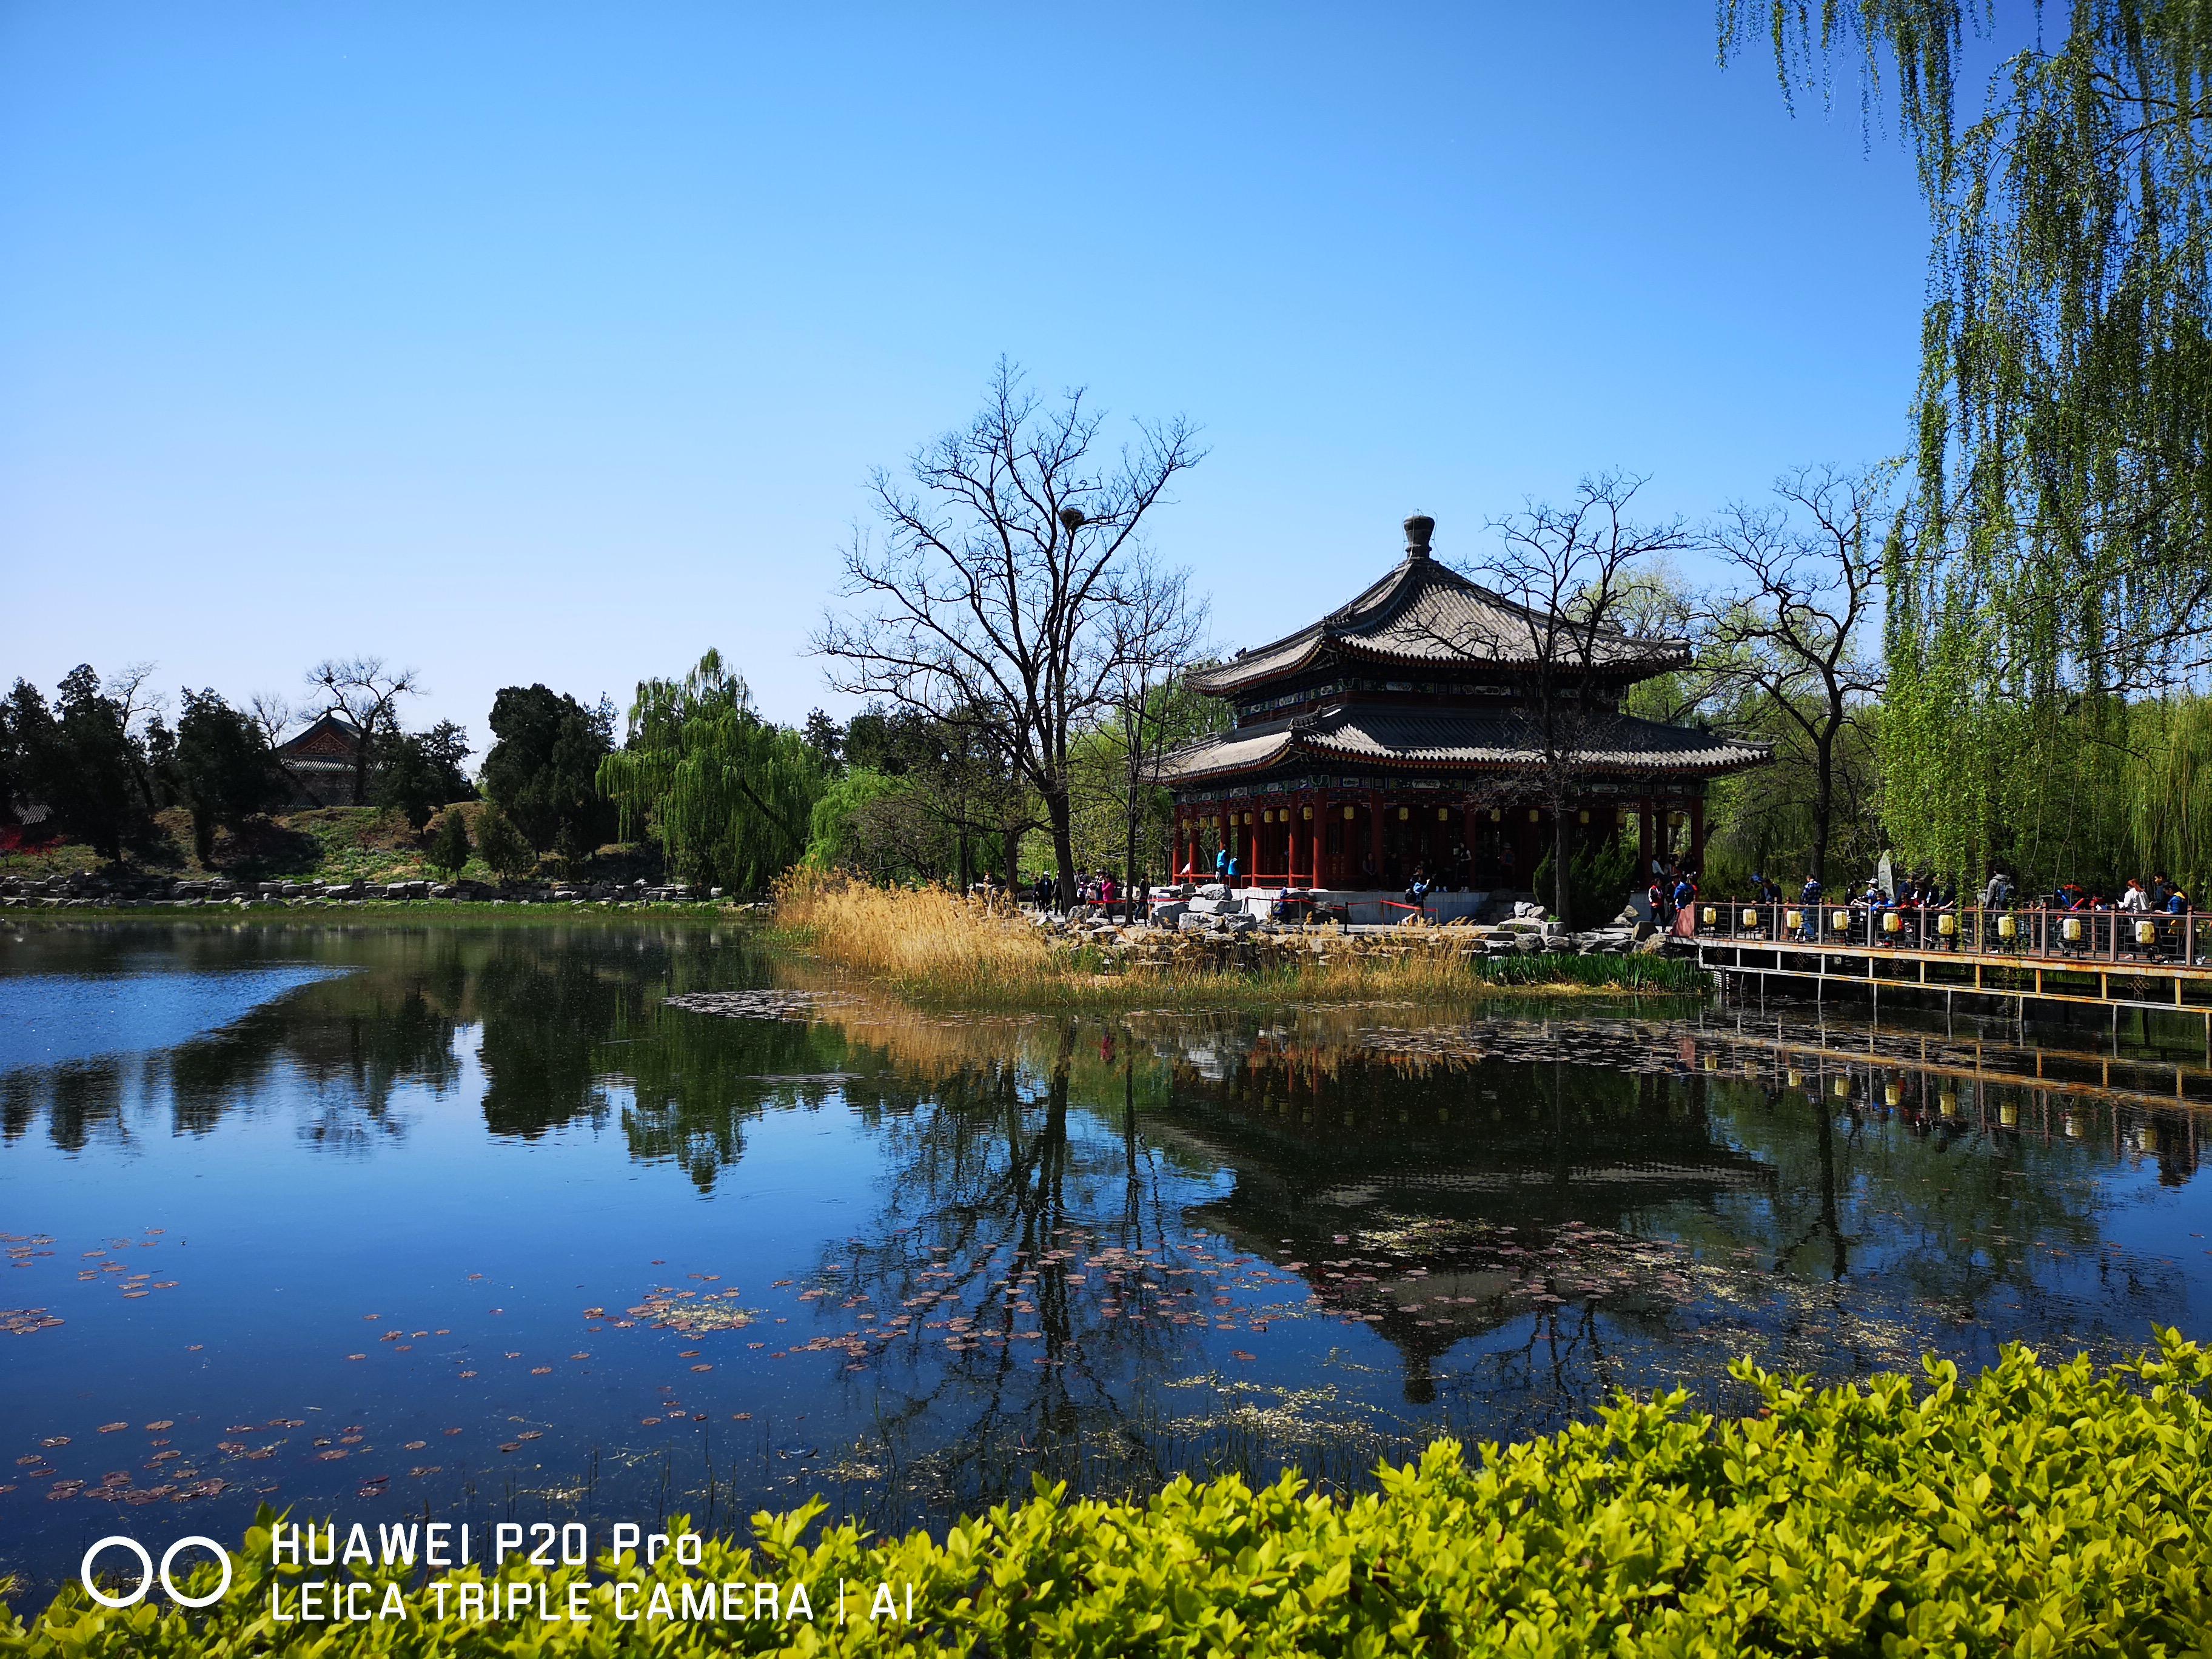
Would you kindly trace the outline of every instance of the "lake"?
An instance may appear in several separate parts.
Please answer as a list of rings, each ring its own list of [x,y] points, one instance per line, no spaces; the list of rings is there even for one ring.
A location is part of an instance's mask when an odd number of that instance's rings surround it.
[[[1082,1019],[933,1017],[875,998],[731,924],[679,921],[67,923],[15,919],[0,927],[0,1564],[37,1607],[103,1534],[236,1536],[262,1502],[306,1517],[651,1521],[681,1511],[721,1528],[816,1492],[878,1527],[938,1522],[1051,1477],[1103,1493],[1145,1489],[1179,1472],[1304,1470],[1340,1487],[1442,1432],[1480,1440],[1554,1430],[1625,1385],[1740,1406],[1734,1358],[1839,1380],[1941,1354],[1977,1367],[2009,1340],[2107,1356],[2135,1351],[2158,1323],[2212,1336],[2212,1206],[2197,1163],[2212,1085],[2201,1048],[2026,1046],[2012,1031],[1692,1004],[1492,1001],[1478,1014],[1403,1006]]]

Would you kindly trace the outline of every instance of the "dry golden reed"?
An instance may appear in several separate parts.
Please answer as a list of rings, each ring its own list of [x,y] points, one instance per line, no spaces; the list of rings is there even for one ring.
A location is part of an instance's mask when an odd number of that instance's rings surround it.
[[[833,964],[873,979],[908,997],[957,1006],[1127,1008],[1163,1002],[1176,1006],[1228,1006],[1273,1001],[1468,999],[1511,990],[1680,993],[1695,987],[1681,964],[1648,957],[1520,957],[1493,963],[1465,929],[1407,928],[1380,936],[1352,936],[1334,928],[1220,941],[1146,929],[1101,939],[1047,933],[1008,904],[961,896],[941,888],[884,888],[837,874],[800,869],[787,876],[776,892],[776,927]]]

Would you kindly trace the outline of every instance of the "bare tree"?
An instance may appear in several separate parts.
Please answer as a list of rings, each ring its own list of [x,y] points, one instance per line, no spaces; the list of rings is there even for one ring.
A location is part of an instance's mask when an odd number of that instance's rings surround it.
[[[364,656],[344,659],[326,659],[307,672],[306,682],[316,690],[326,713],[343,715],[356,729],[357,741],[351,804],[365,804],[377,745],[398,732],[397,705],[400,697],[416,694],[419,689],[415,669],[389,670],[381,657]]]
[[[1574,805],[1599,769],[1613,778],[1620,773],[1620,669],[1632,661],[1649,660],[1650,642],[1629,632],[1648,596],[1638,579],[1641,562],[1685,549],[1691,540],[1680,520],[1645,526],[1629,517],[1629,507],[1644,480],[1616,471],[1583,478],[1565,505],[1530,502],[1522,512],[1491,521],[1501,545],[1495,558],[1472,574],[1508,599],[1524,658],[1522,702],[1529,759],[1501,779],[1498,793],[1509,799],[1540,804],[1553,821],[1553,910],[1571,925],[1569,826]]]
[[[847,614],[830,613],[811,643],[833,663],[829,678],[842,691],[870,696],[944,720],[968,720],[1038,793],[1048,824],[1063,896],[1074,881],[1069,765],[1070,739],[1110,707],[1118,665],[1113,623],[1130,599],[1128,564],[1139,549],[1138,528],[1176,476],[1201,458],[1185,421],[1139,425],[1137,441],[1110,460],[1097,454],[1103,417],[1087,410],[1079,389],[1048,408],[1024,386],[1020,371],[1001,359],[982,409],[965,428],[941,435],[912,456],[906,482],[879,470],[870,481],[883,538],[857,531],[844,558]]]
[[[1758,694],[1784,732],[1801,738],[1809,750],[1814,793],[1810,874],[1825,884],[1838,788],[1838,738],[1886,684],[1881,663],[1864,652],[1862,635],[1882,576],[1881,539],[1892,524],[1890,489],[1899,465],[1887,463],[1856,471],[1816,466],[1796,469],[1776,480],[1773,506],[1732,505],[1707,534],[1711,547],[1730,563],[1739,580],[1715,606],[1706,628],[1715,672]]]
[[[246,709],[247,715],[272,750],[282,742],[284,733],[294,722],[295,717],[289,703],[281,694],[267,691],[254,693]]]
[[[1208,605],[1190,596],[1188,569],[1164,568],[1145,553],[1132,562],[1122,604],[1112,621],[1114,667],[1109,684],[1110,723],[1120,760],[1116,802],[1125,825],[1124,877],[1129,890],[1129,915],[1133,916],[1143,872],[1139,846],[1149,799],[1158,788],[1159,762],[1168,749],[1193,735],[1180,679],[1202,653],[1208,621]]]
[[[112,704],[122,730],[131,740],[126,746],[132,778],[144,811],[150,814],[160,805],[155,775],[155,764],[167,744],[166,696],[153,688],[152,678],[158,665],[151,660],[130,663],[118,671],[100,677],[100,691]]]

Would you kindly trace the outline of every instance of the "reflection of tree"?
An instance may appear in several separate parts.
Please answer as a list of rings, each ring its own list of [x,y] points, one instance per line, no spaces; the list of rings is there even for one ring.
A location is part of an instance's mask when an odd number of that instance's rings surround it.
[[[850,1318],[860,1332],[817,1340],[848,1353],[848,1384],[865,1393],[876,1425],[864,1451],[878,1469],[872,1485],[899,1501],[971,1505],[1024,1489],[1031,1473],[1083,1479],[1090,1486],[1157,1479],[1165,1468],[1160,1389],[1195,1362],[1199,1334],[1212,1322],[1214,1275],[1183,1243],[1158,1192],[1158,1159],[1137,1129],[1140,1079],[1127,1059],[1106,1056],[1121,1097],[1111,1113],[1072,1109],[1076,1032],[1068,1027],[1035,1066],[1007,1053],[937,1076],[926,1095],[879,1100],[862,1110],[889,1145],[884,1205],[868,1237],[830,1250],[821,1281],[842,1292],[823,1310]],[[1104,1067],[1083,1067],[1097,1082]]]
[[[744,1126],[771,1108],[816,1108],[829,1103],[839,1089],[862,1091],[871,1080],[847,1073],[848,1047],[835,1028],[783,1020],[726,1018],[657,1007],[636,1023],[629,1045],[602,1054],[630,1083],[634,1103],[622,1115],[629,1155],[641,1161],[674,1161],[702,1192],[710,1190],[723,1170],[738,1163],[744,1151]]]

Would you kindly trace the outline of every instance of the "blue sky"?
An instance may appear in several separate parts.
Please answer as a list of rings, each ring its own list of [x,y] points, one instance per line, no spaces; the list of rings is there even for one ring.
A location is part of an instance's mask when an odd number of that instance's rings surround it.
[[[1857,463],[1905,447],[1926,227],[1906,155],[1843,107],[1788,114],[1766,62],[1717,68],[1710,6],[919,6],[195,4],[15,0],[0,7],[0,676],[51,684],[76,662],[158,661],[161,683],[302,695],[301,670],[327,653],[376,653],[422,673],[410,724],[456,718],[482,743],[493,690],[538,679],[589,701],[722,647],[776,718],[839,704],[805,652],[870,471],[969,415],[1000,353],[1124,415],[1188,414],[1212,452],[1157,520],[1156,544],[1194,568],[1227,643],[1267,639],[1343,600],[1397,556],[1404,514],[1434,513],[1442,556],[1479,555],[1484,520],[1607,465],[1650,473],[1652,509],[1699,516],[1800,461]]]

